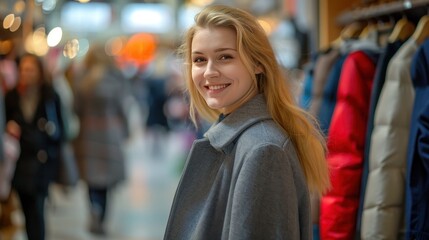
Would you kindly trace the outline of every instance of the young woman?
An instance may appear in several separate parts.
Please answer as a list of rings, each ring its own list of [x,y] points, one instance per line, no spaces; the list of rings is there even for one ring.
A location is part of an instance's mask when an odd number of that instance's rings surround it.
[[[6,120],[7,124],[17,124],[21,130],[20,139],[21,152],[16,163],[16,168],[12,182],[12,186],[18,194],[25,219],[25,224],[27,236],[29,240],[41,240],[45,239],[45,222],[44,207],[49,185],[57,175],[60,149],[60,144],[62,143],[63,129],[60,100],[58,95],[53,88],[48,82],[42,61],[39,57],[31,54],[25,54],[20,58],[19,65],[18,83],[17,87],[8,92],[5,97],[5,106]]]
[[[253,16],[242,10],[225,6],[208,6],[195,17],[195,24],[187,33],[181,50],[185,61],[187,86],[190,98],[191,118],[195,120],[197,115],[213,123],[212,127],[207,131],[204,138],[195,142],[192,148],[173,203],[164,239],[311,239],[311,226],[309,192],[322,193],[329,187],[328,167],[325,158],[325,144],[324,139],[312,118],[300,109],[296,104],[278,64],[266,34]]]

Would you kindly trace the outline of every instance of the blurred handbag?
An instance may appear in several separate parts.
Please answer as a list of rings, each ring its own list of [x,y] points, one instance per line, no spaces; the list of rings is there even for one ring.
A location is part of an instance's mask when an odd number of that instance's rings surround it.
[[[54,179],[55,183],[67,186],[75,186],[79,179],[79,175],[75,157],[74,151],[69,141],[61,142],[60,148],[59,161],[59,167],[56,179]],[[53,122],[57,126],[59,126],[58,116],[55,105],[53,101],[47,101],[45,104],[47,116],[47,120]]]
[[[57,178],[56,177],[55,182],[61,185],[68,186],[74,186],[78,183],[79,179],[79,175],[78,168],[76,163],[74,151],[71,144],[67,142],[62,144],[61,148],[59,166],[59,170]]]
[[[7,133],[3,134],[3,139],[4,159],[0,163],[0,200],[2,201],[7,200],[10,194],[11,188],[11,183],[14,173],[16,165],[16,162],[19,156],[20,152],[20,145],[18,139],[12,136]]]

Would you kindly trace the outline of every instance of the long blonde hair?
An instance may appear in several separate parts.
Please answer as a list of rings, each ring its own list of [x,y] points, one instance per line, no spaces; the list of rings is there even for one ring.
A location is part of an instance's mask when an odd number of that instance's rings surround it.
[[[183,57],[186,65],[185,71],[187,88],[190,99],[190,111],[191,119],[196,123],[196,114],[211,122],[215,121],[220,114],[219,110],[210,108],[193,84],[191,59],[192,41],[195,34],[199,29],[211,27],[220,27],[233,29],[237,35],[237,50],[243,63],[250,73],[257,65],[263,69],[263,73],[252,77],[254,82],[258,87],[259,92],[263,93],[267,102],[268,109],[275,122],[279,124],[289,136],[297,151],[299,159],[311,192],[322,193],[326,191],[330,185],[328,168],[326,160],[326,143],[314,118],[298,107],[295,102],[286,79],[279,66],[267,35],[256,19],[251,14],[236,8],[218,5],[214,5],[204,8],[195,18],[195,24],[186,33],[183,44],[179,50]]]

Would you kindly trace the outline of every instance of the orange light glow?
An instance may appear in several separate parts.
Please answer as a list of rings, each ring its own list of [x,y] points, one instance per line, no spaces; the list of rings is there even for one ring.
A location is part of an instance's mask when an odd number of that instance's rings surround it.
[[[155,55],[157,44],[155,37],[151,34],[143,33],[132,35],[127,42],[119,55],[118,59],[120,64],[132,64],[136,66],[136,67],[140,66],[144,66],[152,61]]]

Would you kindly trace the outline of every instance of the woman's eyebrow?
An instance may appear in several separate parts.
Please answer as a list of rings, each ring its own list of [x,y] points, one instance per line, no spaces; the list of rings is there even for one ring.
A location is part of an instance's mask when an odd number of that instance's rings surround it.
[[[229,50],[234,51],[238,51],[234,48],[221,48],[217,49],[213,52],[220,52]],[[193,51],[192,54],[203,54],[202,52],[198,51]]]

